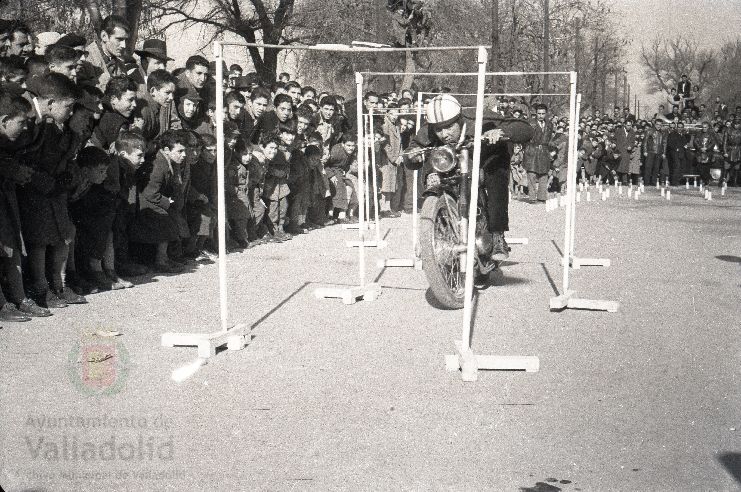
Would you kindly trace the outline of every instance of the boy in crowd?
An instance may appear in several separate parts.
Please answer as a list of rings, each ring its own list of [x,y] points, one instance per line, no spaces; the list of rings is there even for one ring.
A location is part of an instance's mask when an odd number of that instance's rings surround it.
[[[217,196],[216,165],[216,159],[217,143],[216,138],[211,135],[202,135],[203,149],[197,162],[191,166],[191,186],[187,200],[188,222],[191,232],[191,236],[194,240],[186,252],[198,261],[208,260],[212,256],[205,252],[206,241],[213,236],[216,224],[215,219],[216,215],[215,206]]]
[[[62,74],[74,82],[77,78],[78,61],[81,55],[74,49],[70,47],[62,45],[52,45],[47,51],[45,57],[50,72]]]
[[[307,232],[308,228],[306,222],[310,198],[309,180],[310,180],[308,163],[304,154],[304,150],[308,142],[308,135],[312,130],[313,113],[307,107],[302,105],[297,109],[295,130],[296,134],[290,161],[290,174],[289,185],[290,189],[289,210],[290,223],[288,233],[297,234]]]
[[[104,106],[105,110],[96,129],[93,134],[92,143],[107,152],[111,147],[121,130],[128,130],[132,122],[132,114],[136,106],[137,84],[126,76],[110,78],[105,93]]]
[[[142,133],[145,138],[150,141],[154,139],[166,131],[170,129],[172,114],[172,105],[176,88],[177,79],[165,70],[156,70],[148,74],[147,81],[147,91],[141,113],[144,120]]]
[[[293,119],[293,105],[291,97],[286,94],[279,94],[273,99],[274,111],[264,113],[257,122],[253,131],[252,144],[264,141],[263,139],[275,134],[279,124],[288,122]]]
[[[158,151],[154,160],[152,169],[147,181],[139,197],[139,210],[131,228],[131,240],[139,243],[156,245],[154,265],[155,270],[161,273],[178,273],[182,271],[182,265],[170,259],[168,255],[168,246],[170,242],[179,240],[180,236],[177,222],[171,209],[173,204],[178,199],[179,187],[177,180],[176,168],[185,161],[188,141],[183,132],[175,130],[168,130],[159,137],[157,143]]]
[[[80,178],[74,191],[70,196],[70,215],[76,227],[76,253],[85,267],[85,275],[97,288],[92,292],[123,288],[124,284],[117,284],[111,274],[103,272],[103,262],[110,237],[115,216],[115,207],[116,195],[102,186],[107,176],[111,157],[101,149],[92,146],[82,149],[78,154],[76,162],[80,172]],[[72,274],[68,276],[69,283],[73,282]]]
[[[250,181],[250,168],[252,157],[252,147],[240,138],[235,147],[232,158],[227,165],[228,184],[226,189],[227,213],[230,225],[231,237],[240,248],[250,248],[249,235],[250,221],[252,217],[252,209],[249,191]]]
[[[342,136],[342,142],[334,145],[331,149],[329,159],[325,165],[325,169],[331,186],[331,208],[334,219],[342,223],[358,221],[353,216],[354,209],[358,204],[356,193],[357,187],[357,165],[356,143],[352,135],[346,134]]]
[[[137,179],[137,174],[145,162],[147,143],[139,133],[129,132],[122,132],[116,139],[110,165],[109,175],[116,169],[119,177],[112,240],[114,255],[114,270],[124,276],[138,276],[147,273],[148,269],[142,265],[134,263],[129,254],[129,236],[128,231],[136,215],[139,199],[136,183]]]
[[[38,306],[33,300],[26,298],[21,270],[21,256],[25,254],[25,247],[21,232],[21,226],[15,187],[30,182],[33,170],[29,167],[20,165],[13,156],[13,149],[18,139],[27,130],[28,116],[32,107],[23,97],[0,92],[0,276],[4,278],[0,292],[0,321],[27,321],[34,316],[43,317],[52,315],[49,310]]]
[[[392,217],[399,217],[400,213],[396,211],[399,205],[400,190],[403,182],[399,179],[403,176],[403,163],[401,137],[398,114],[398,105],[392,101],[389,105],[384,118],[382,129],[385,139],[381,144],[381,159],[379,165],[381,176],[381,190],[380,216],[385,218]]]
[[[34,102],[37,117],[27,147],[18,155],[22,162],[35,170],[31,181],[20,187],[18,197],[24,239],[27,244],[29,269],[32,284],[29,288],[32,298],[43,307],[64,307],[72,303],[86,303],[85,298],[76,294],[66,286],[64,277],[69,247],[74,237],[74,226],[70,220],[67,207],[68,193],[73,184],[74,174],[73,157],[78,148],[77,138],[67,124],[76,100],[81,96],[75,84],[62,75],[52,73],[34,78],[28,90],[35,95]],[[47,276],[47,252],[51,253],[51,289]]]
[[[285,85],[285,89],[287,94],[292,100],[294,110],[301,104],[302,100],[302,92],[301,87],[299,83],[295,81],[291,81]]]

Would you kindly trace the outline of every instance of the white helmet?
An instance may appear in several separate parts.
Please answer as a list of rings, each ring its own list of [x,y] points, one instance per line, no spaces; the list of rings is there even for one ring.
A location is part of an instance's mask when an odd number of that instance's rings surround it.
[[[461,105],[454,97],[448,94],[443,94],[435,97],[428,102],[425,109],[427,123],[434,125],[445,125],[454,121],[461,115]]]

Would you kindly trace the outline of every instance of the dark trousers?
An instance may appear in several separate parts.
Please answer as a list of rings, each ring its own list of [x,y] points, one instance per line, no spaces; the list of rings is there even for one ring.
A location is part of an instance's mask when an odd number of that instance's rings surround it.
[[[655,185],[656,181],[659,177],[659,173],[663,170],[661,168],[663,159],[661,155],[649,152],[645,158],[644,169],[644,183],[646,186]]]
[[[484,184],[487,195],[487,202],[488,222],[487,227],[489,232],[503,232],[509,230],[508,214],[509,196],[509,169],[503,168],[494,168],[485,172],[484,177]]]
[[[530,199],[544,201],[548,198],[548,174],[540,174],[528,171],[528,194]],[[537,189],[537,195],[535,194]]]
[[[683,174],[691,174],[690,170],[688,169],[685,149],[675,149],[670,151],[671,161],[671,180],[673,185],[678,185],[681,179]]]

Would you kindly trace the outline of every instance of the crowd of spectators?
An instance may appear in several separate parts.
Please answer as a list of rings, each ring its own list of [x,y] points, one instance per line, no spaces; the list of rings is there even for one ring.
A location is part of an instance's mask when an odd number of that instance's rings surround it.
[[[164,40],[147,39],[133,57],[125,51],[130,31],[124,18],[108,16],[94,40],[75,33],[34,33],[20,22],[0,21],[0,321],[26,321],[35,316],[51,316],[52,310],[86,302],[90,293],[134,287],[127,279],[148,274],[177,274],[214,260],[217,249],[216,106],[215,65],[198,54],[188,58],[184,67],[173,69]],[[415,133],[416,97],[411,91],[386,93],[366,92],[362,101],[351,101],[296,81],[284,72],[273,83],[234,65],[224,68],[224,139],[228,251],[233,252],[291,240],[293,236],[333,224],[357,222],[357,133],[354,127],[357,104],[372,115],[380,217],[395,217],[412,210],[412,172],[403,167],[403,153]],[[636,121],[627,109],[609,116],[596,113],[581,121],[579,157],[584,179],[667,180],[674,182],[693,164],[704,168],[721,160],[732,164],[725,175],[731,176],[741,160],[741,118],[729,126],[726,106],[715,108],[716,114],[705,115],[703,106],[695,108],[692,88],[687,98],[681,89],[678,107],[649,121]],[[568,119],[550,115],[542,103],[530,108],[517,101],[499,99],[489,108],[505,117],[532,119],[536,137],[524,148],[516,148],[512,162],[513,187],[527,188],[532,201],[544,200],[549,187],[560,188],[565,177]],[[686,129],[698,120],[701,128],[692,136]]]
[[[688,179],[695,179],[708,185],[715,183],[719,186],[739,186],[738,176],[741,165],[741,104],[731,112],[728,105],[717,98],[713,104],[698,103],[699,87],[691,84],[686,75],[682,75],[677,88],[671,88],[666,105],[660,104],[657,112],[647,119],[637,119],[629,107],[621,108],[616,106],[611,114],[595,110],[581,115],[578,134],[579,179],[590,181],[654,184],[658,182],[675,186]],[[531,201],[545,201],[548,192],[558,192],[565,185],[568,119],[557,115],[547,117],[547,107],[537,104],[529,117],[542,128],[528,147],[514,152],[512,172],[514,193],[527,190]],[[526,108],[514,98],[500,104],[502,114],[528,118]],[[536,155],[538,146],[548,148],[550,159]]]
[[[93,41],[77,33],[34,33],[20,22],[0,21],[0,262],[1,269],[0,321],[25,321],[35,316],[50,316],[54,309],[87,302],[87,294],[133,287],[127,279],[147,274],[178,274],[215,259],[217,202],[215,64],[198,55],[190,56],[182,68],[172,69],[164,40],[147,39],[133,57],[125,52],[130,29],[124,19],[110,15]],[[378,107],[374,123],[381,217],[395,217],[412,206],[400,153],[414,132],[412,93],[378,95],[370,90],[359,103],[299,83],[283,72],[274,83],[234,65],[224,68],[224,135],[228,251],[243,251],[263,244],[289,241],[295,235],[330,225],[357,221],[357,157],[355,119],[346,117],[345,106],[363,104],[367,113]]]

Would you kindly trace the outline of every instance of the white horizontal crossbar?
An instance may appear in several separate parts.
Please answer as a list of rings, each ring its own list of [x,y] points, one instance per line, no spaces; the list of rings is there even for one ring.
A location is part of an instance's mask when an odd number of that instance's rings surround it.
[[[478,76],[478,72],[397,72],[378,72],[365,71],[359,72],[363,75],[398,76],[408,75],[423,76]],[[487,72],[485,76],[512,76],[535,75],[570,75],[572,72]]]
[[[374,47],[362,46],[340,45],[303,45],[299,44],[293,45],[283,45],[256,43],[237,42],[218,42],[223,46],[233,46],[259,48],[269,48],[285,50],[319,51],[342,52],[405,52],[410,51],[414,52],[429,51],[464,51],[468,50],[473,51],[481,48],[488,49],[484,46],[471,46],[411,47],[400,48],[388,47]]]
[[[570,94],[564,93],[488,93],[483,95],[486,96],[540,96],[570,96]],[[452,93],[430,92],[420,92],[420,94],[425,95],[430,95],[447,94],[453,96],[477,96],[477,94],[467,93]]]

